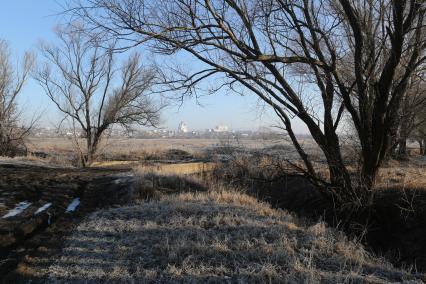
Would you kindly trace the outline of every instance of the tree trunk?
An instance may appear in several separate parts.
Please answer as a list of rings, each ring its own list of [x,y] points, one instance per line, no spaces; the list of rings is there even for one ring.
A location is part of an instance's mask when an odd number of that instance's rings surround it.
[[[86,163],[87,165],[91,165],[93,163],[95,154],[96,152],[96,145],[93,145],[93,142],[88,149],[87,152],[86,159]]]
[[[407,151],[407,139],[405,137],[401,137],[399,140],[398,145],[398,149],[397,156],[399,159],[403,159],[407,157],[408,156]]]
[[[419,139],[418,141],[420,148],[420,153],[418,154],[422,155],[426,155],[426,150],[425,148],[426,144],[425,146],[426,140],[424,139]]]
[[[82,166],[84,168],[87,166],[86,157],[84,155],[80,156],[81,167]]]
[[[397,151],[396,156],[399,159],[403,159],[407,158],[408,155],[407,150],[407,141],[409,134],[409,125],[408,118],[404,117],[401,122],[401,124],[399,127],[398,147]]]
[[[91,154],[93,150],[92,149],[92,135],[90,130],[89,129],[86,133],[86,144],[87,150],[86,150],[84,167],[90,165],[90,164],[92,161],[92,159]]]
[[[98,147],[102,133],[97,132],[92,135],[94,136],[89,138],[91,139],[87,139],[87,153],[86,164],[89,165],[93,163],[96,157],[96,153],[98,149]]]
[[[344,162],[341,154],[341,150],[338,137],[335,132],[328,128],[327,129],[326,134],[328,139],[321,139],[321,136],[313,136],[316,141],[321,148],[325,156],[328,165],[330,186],[328,189],[328,193],[332,200],[340,205],[344,203],[351,203],[353,198],[354,190],[353,185],[350,174]]]
[[[358,178],[358,189],[359,193],[357,198],[365,205],[371,205],[373,201],[374,197],[374,188],[378,171],[379,168],[385,157],[389,152],[382,148],[386,147],[390,147],[390,137],[379,137],[372,134],[367,141],[373,142],[362,149],[362,157],[363,161],[361,171]],[[381,142],[375,141],[373,139],[381,140]],[[384,140],[389,139],[388,143]]]

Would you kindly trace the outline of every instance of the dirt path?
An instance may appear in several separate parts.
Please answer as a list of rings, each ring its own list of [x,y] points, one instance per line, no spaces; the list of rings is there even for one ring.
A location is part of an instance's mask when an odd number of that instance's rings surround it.
[[[31,278],[32,282],[43,282],[46,270],[52,260],[48,257],[61,247],[63,236],[68,235],[73,228],[89,213],[99,208],[111,207],[117,204],[126,204],[130,202],[132,196],[134,179],[129,169],[106,169],[94,168],[86,169],[64,168],[57,168],[21,163],[11,163],[1,162],[0,168],[0,281],[5,282],[28,282]]]

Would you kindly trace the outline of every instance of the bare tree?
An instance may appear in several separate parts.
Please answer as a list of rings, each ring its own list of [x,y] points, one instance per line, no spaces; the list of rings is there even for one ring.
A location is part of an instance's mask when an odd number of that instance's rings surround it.
[[[28,136],[33,125],[34,121],[28,126],[22,126],[21,113],[17,104],[17,99],[21,92],[22,88],[28,77],[33,61],[33,57],[28,53],[25,54],[23,61],[22,68],[15,68],[11,62],[11,55],[9,47],[6,41],[0,39],[0,156],[14,156],[20,153],[26,152],[25,140]]]
[[[423,156],[426,156],[426,127],[425,123],[421,124],[415,129],[415,134],[414,136],[415,138],[419,144],[419,154]]]
[[[411,138],[418,142],[419,146],[419,151],[420,155],[425,156],[426,156],[426,114],[425,109],[421,109],[423,110],[418,111],[415,116],[414,121],[415,126],[411,133],[410,138]],[[423,95],[425,95],[424,92]]]
[[[36,73],[36,79],[44,89],[49,98],[71,123],[77,136],[81,130],[86,145],[81,147],[76,140],[81,162],[83,166],[89,165],[94,159],[101,139],[113,125],[119,125],[127,129],[135,124],[146,126],[157,126],[161,107],[155,105],[148,93],[154,81],[156,72],[154,68],[143,68],[139,54],[131,55],[119,68],[115,68],[115,55],[112,44],[108,49],[100,47],[98,40],[84,33],[80,25],[76,24],[65,28],[58,28],[57,33],[60,44],[56,46],[42,45],[41,52],[46,60],[44,67]]]
[[[341,205],[349,203],[364,206],[372,203],[376,176],[384,158],[391,148],[391,134],[398,124],[397,114],[401,108],[401,102],[413,73],[425,60],[425,2],[416,0],[231,0],[164,0],[154,1],[132,0],[82,0],[73,3],[72,15],[85,19],[91,26],[91,31],[103,33],[111,38],[128,40],[130,46],[146,43],[157,52],[165,54],[188,53],[201,62],[200,68],[187,75],[172,81],[178,89],[189,92],[204,79],[216,76],[219,88],[225,86],[233,90],[240,91],[244,88],[255,94],[274,109],[277,115],[282,121],[304,164],[303,171],[329,196]],[[360,174],[352,175],[342,154],[339,130],[344,114],[348,117],[355,127],[361,150]],[[297,117],[304,122],[326,158],[329,173],[328,177],[322,177],[292,130],[292,117]],[[303,91],[299,91],[300,84],[304,86]]]
[[[402,104],[401,111],[399,115],[399,124],[396,135],[394,137],[393,149],[394,148],[393,154],[396,158],[403,159],[408,158],[407,145],[407,140],[412,136],[418,136],[419,132],[415,130],[420,130],[425,122],[423,113],[426,108],[426,82],[425,71],[421,70],[420,72],[411,78],[407,91],[402,100]]]

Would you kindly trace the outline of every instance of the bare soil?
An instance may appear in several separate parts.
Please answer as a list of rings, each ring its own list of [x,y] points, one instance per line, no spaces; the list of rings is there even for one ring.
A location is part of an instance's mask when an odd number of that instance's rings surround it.
[[[0,164],[0,279],[7,282],[25,281],[30,279],[34,282],[38,278],[31,271],[41,271],[49,263],[40,264],[36,267],[32,266],[31,259],[40,255],[46,255],[59,248],[61,244],[63,236],[68,234],[83,217],[97,209],[124,203],[128,204],[132,193],[130,169],[115,170],[96,168],[85,169],[67,168],[58,168],[7,161]],[[27,202],[30,206],[15,216],[4,217],[21,202]],[[80,203],[76,210],[67,212],[68,207],[75,198],[79,198]],[[40,213],[36,212],[48,204],[52,204]]]

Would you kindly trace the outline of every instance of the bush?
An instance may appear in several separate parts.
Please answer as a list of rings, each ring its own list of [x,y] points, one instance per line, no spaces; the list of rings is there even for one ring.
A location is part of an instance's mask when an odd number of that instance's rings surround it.
[[[28,132],[24,129],[17,127],[9,127],[7,128],[2,126],[0,121],[0,156],[7,156],[9,157],[22,156],[27,154],[27,148],[25,142]]]

